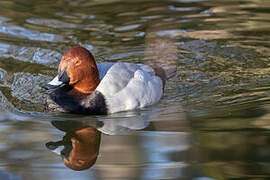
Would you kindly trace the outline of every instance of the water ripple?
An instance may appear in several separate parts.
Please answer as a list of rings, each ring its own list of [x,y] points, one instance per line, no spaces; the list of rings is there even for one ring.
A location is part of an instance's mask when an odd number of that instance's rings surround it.
[[[50,66],[60,61],[62,55],[59,53],[50,49],[46,49],[34,47],[23,47],[15,45],[11,45],[6,43],[0,43],[0,57],[5,58],[13,58],[21,61],[28,62],[32,62],[40,64],[42,64]]]
[[[41,41],[56,42],[60,42],[64,41],[64,38],[62,36],[54,34],[48,33],[44,33],[34,30],[27,29],[23,27],[9,24],[2,23],[0,29],[0,33],[13,36],[19,38],[32,40],[37,41]]]
[[[59,20],[53,19],[49,19],[33,18],[29,18],[31,19],[27,19],[26,22],[32,24],[44,26],[49,27],[62,29],[60,28],[80,28],[79,25],[72,24],[70,23],[66,23]]]

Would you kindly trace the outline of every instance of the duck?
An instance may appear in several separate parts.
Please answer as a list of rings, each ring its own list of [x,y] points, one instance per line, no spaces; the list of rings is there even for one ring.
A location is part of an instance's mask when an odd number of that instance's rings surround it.
[[[44,85],[44,88],[50,92],[45,100],[45,110],[51,112],[65,112],[78,114],[99,115],[103,115],[143,108],[157,103],[161,98],[163,94],[166,81],[176,75],[176,67],[165,68],[157,66],[152,66],[144,64],[140,64],[125,62],[108,62],[96,63],[95,59],[91,52],[82,46],[73,46],[66,51],[62,57],[58,69],[58,73],[51,81]]]

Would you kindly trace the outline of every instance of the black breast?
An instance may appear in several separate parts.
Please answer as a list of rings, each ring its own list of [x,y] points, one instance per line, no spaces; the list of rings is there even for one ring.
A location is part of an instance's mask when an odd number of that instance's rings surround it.
[[[107,114],[107,109],[105,99],[101,92],[95,91],[90,94],[83,94],[76,91],[69,86],[63,86],[50,93],[46,100],[46,110],[52,112],[68,112],[70,113],[81,114],[98,115]]]

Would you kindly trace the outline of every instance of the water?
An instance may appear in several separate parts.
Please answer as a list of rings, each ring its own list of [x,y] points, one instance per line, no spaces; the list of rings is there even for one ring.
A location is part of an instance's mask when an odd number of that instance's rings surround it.
[[[270,53],[269,32],[270,2],[265,0],[168,0],[126,1],[122,0],[76,1],[32,1],[0,0],[0,111],[0,179],[46,180],[63,179],[147,179],[192,179],[196,180],[249,179],[269,179],[270,175],[269,100],[270,83],[269,58]],[[77,116],[65,114],[44,114],[44,99],[48,93],[40,87],[53,78],[62,55],[70,46],[79,44],[92,51],[98,62],[115,62],[120,61],[150,64],[158,64],[163,66],[176,65],[178,68],[176,77],[167,82],[164,96],[158,104],[139,110],[104,116]],[[91,168],[83,171],[74,171],[66,167],[58,156],[46,147],[46,143],[60,141],[69,132],[90,126],[99,130],[101,139],[97,160]],[[75,119],[79,126],[72,124]],[[59,122],[58,126],[53,122]]]

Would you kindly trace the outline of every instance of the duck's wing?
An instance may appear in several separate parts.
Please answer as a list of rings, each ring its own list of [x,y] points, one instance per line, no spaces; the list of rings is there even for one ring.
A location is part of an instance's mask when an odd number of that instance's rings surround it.
[[[155,103],[161,98],[163,92],[162,87],[162,83],[161,79],[154,74],[154,70],[149,66],[145,65],[129,63],[115,63],[107,72],[97,88],[97,91],[101,92],[105,97],[108,108],[109,113],[129,110],[137,108],[141,108]]]
[[[133,78],[134,74],[137,70],[141,70],[146,72],[150,74],[151,75],[155,75],[155,71],[154,70],[151,66],[142,64],[126,63],[118,62],[120,63],[103,62],[105,63],[98,63],[97,66],[99,72],[99,76],[101,81],[99,85],[98,89],[102,89],[103,93],[109,96],[113,95],[120,91],[122,89],[127,85],[131,78]]]
[[[103,63],[98,63],[97,66],[99,73],[99,77],[101,81],[103,78],[111,67],[112,67],[113,63],[114,64],[116,63],[106,62],[101,62]]]
[[[118,62],[120,63],[115,63],[108,69],[97,88],[97,90],[103,93],[105,97],[106,96],[112,96],[114,95],[123,89],[133,77],[135,72],[140,68],[135,64],[131,63],[126,63]]]

